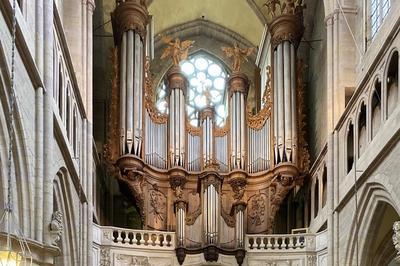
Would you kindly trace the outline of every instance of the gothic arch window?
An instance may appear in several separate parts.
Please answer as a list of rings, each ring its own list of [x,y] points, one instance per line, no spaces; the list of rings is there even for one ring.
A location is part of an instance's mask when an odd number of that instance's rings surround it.
[[[354,128],[353,123],[350,123],[348,127],[346,141],[346,148],[347,168],[347,172],[345,173],[349,173],[353,167],[354,159]]]
[[[361,107],[358,120],[358,156],[359,158],[364,151],[367,144],[367,123],[366,125],[367,119],[367,115],[366,106],[363,101]]]
[[[215,109],[215,121],[218,126],[223,126],[227,115],[226,98],[226,93],[225,86],[228,73],[222,63],[217,59],[207,54],[200,52],[189,57],[188,60],[181,62],[181,69],[188,81],[188,86],[186,98],[186,110],[189,121],[192,126],[199,126],[199,114],[202,109],[208,106],[213,106]],[[167,88],[164,81],[161,83],[157,90],[157,98],[156,105],[158,110],[162,113],[168,113],[168,103],[166,98],[167,94]]]
[[[370,34],[371,39],[373,39],[377,33],[389,11],[391,6],[391,0],[369,0],[370,2],[369,8],[370,28]]]
[[[314,218],[318,215],[319,207],[319,179],[317,176],[316,181],[314,187]]]
[[[327,200],[327,168],[325,164],[323,169],[322,184],[322,206],[323,208],[326,204]]]
[[[395,51],[392,55],[390,59],[389,65],[387,71],[386,81],[387,95],[387,115],[390,116],[390,115],[394,110],[397,104],[398,98],[398,75],[399,67],[398,69],[399,60],[398,51]]]
[[[375,82],[371,102],[371,132],[372,138],[374,138],[378,131],[380,127],[381,121],[381,108],[382,110],[381,103],[381,83],[378,78]]]
[[[71,97],[70,84],[69,82],[67,86],[66,103],[66,126],[67,136],[70,141],[71,138],[70,130],[71,126],[70,124],[71,122]]]

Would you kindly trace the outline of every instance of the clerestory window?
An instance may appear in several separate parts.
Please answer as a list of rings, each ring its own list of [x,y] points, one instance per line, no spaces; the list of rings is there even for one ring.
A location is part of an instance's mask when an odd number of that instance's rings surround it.
[[[201,110],[209,106],[213,106],[215,111],[215,121],[217,126],[223,126],[227,115],[226,98],[226,94],[225,85],[228,74],[222,64],[215,59],[203,53],[199,53],[192,56],[180,63],[181,69],[189,83],[186,98],[186,109],[188,118],[191,125],[195,126],[199,126],[199,115]],[[165,83],[162,81],[157,90],[157,100],[156,105],[158,110],[162,113],[168,113],[168,103],[166,98],[167,90]]]
[[[373,39],[381,26],[390,9],[391,4],[391,0],[370,0],[370,10],[371,30],[371,39]]]

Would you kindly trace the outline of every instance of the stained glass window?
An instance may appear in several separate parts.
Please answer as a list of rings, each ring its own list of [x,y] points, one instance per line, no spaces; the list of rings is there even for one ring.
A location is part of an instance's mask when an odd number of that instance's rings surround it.
[[[218,126],[223,126],[227,115],[225,85],[228,74],[224,67],[218,61],[207,55],[200,53],[189,58],[188,60],[181,62],[181,69],[189,83],[186,98],[186,109],[188,118],[192,126],[199,126],[199,114],[201,110],[208,106],[213,106],[215,110],[215,121]],[[156,104],[159,111],[163,113],[168,113],[168,104],[166,98],[166,87],[163,81],[157,91],[157,100]]]

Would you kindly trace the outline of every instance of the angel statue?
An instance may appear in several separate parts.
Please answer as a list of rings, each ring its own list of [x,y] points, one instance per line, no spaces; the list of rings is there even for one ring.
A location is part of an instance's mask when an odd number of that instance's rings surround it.
[[[233,72],[239,72],[243,61],[248,61],[247,57],[253,53],[254,49],[253,47],[249,48],[240,48],[235,41],[234,47],[222,47],[223,52],[225,53],[226,57],[230,58],[233,57],[233,61],[232,66]]]
[[[174,66],[179,66],[179,61],[187,59],[190,46],[191,48],[194,42],[195,41],[187,40],[181,42],[177,37],[174,41],[172,37],[163,36],[162,39],[165,44],[167,44],[167,48],[164,50],[162,56],[161,54],[161,59],[167,58],[168,57],[172,57],[173,62]]]

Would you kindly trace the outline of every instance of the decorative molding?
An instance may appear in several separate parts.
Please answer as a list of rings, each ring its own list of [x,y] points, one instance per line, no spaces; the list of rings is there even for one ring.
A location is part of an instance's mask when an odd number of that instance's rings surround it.
[[[304,101],[305,103],[304,96],[305,90],[305,86],[303,81],[303,77],[305,69],[305,65],[302,60],[298,60],[296,66],[297,79],[296,84],[297,91],[296,89],[297,97],[297,111],[298,125],[297,123],[298,129],[298,141],[297,139],[298,147],[298,167],[300,172],[304,174],[308,172],[310,168],[310,157],[308,149],[308,145],[306,139],[306,119]],[[296,143],[296,140],[293,141]]]
[[[167,114],[163,114],[158,111],[155,106],[154,99],[154,95],[153,82],[152,75],[150,71],[150,58],[146,56],[145,63],[145,106],[150,117],[150,118],[154,123],[159,124],[163,124],[167,123],[168,119],[168,115]]]
[[[120,1],[112,14],[111,14],[113,26],[113,30],[115,38],[115,43],[119,44],[121,40],[122,34],[127,31],[132,30],[139,34],[143,40],[146,36],[146,27],[149,21],[149,15],[146,4],[144,0],[131,0],[129,1]]]
[[[102,248],[100,251],[100,266],[111,266],[111,260],[110,249],[108,248]]]
[[[400,259],[400,221],[395,221],[393,225],[393,229],[394,233],[392,237],[393,245],[397,252],[397,255]]]
[[[272,96],[272,92],[271,79],[272,81],[271,72],[271,66],[267,66],[266,70],[267,76],[267,80],[262,100],[263,106],[261,110],[256,114],[252,115],[250,110],[247,110],[247,123],[250,129],[259,130],[264,126],[266,120],[271,116],[273,104]]]

